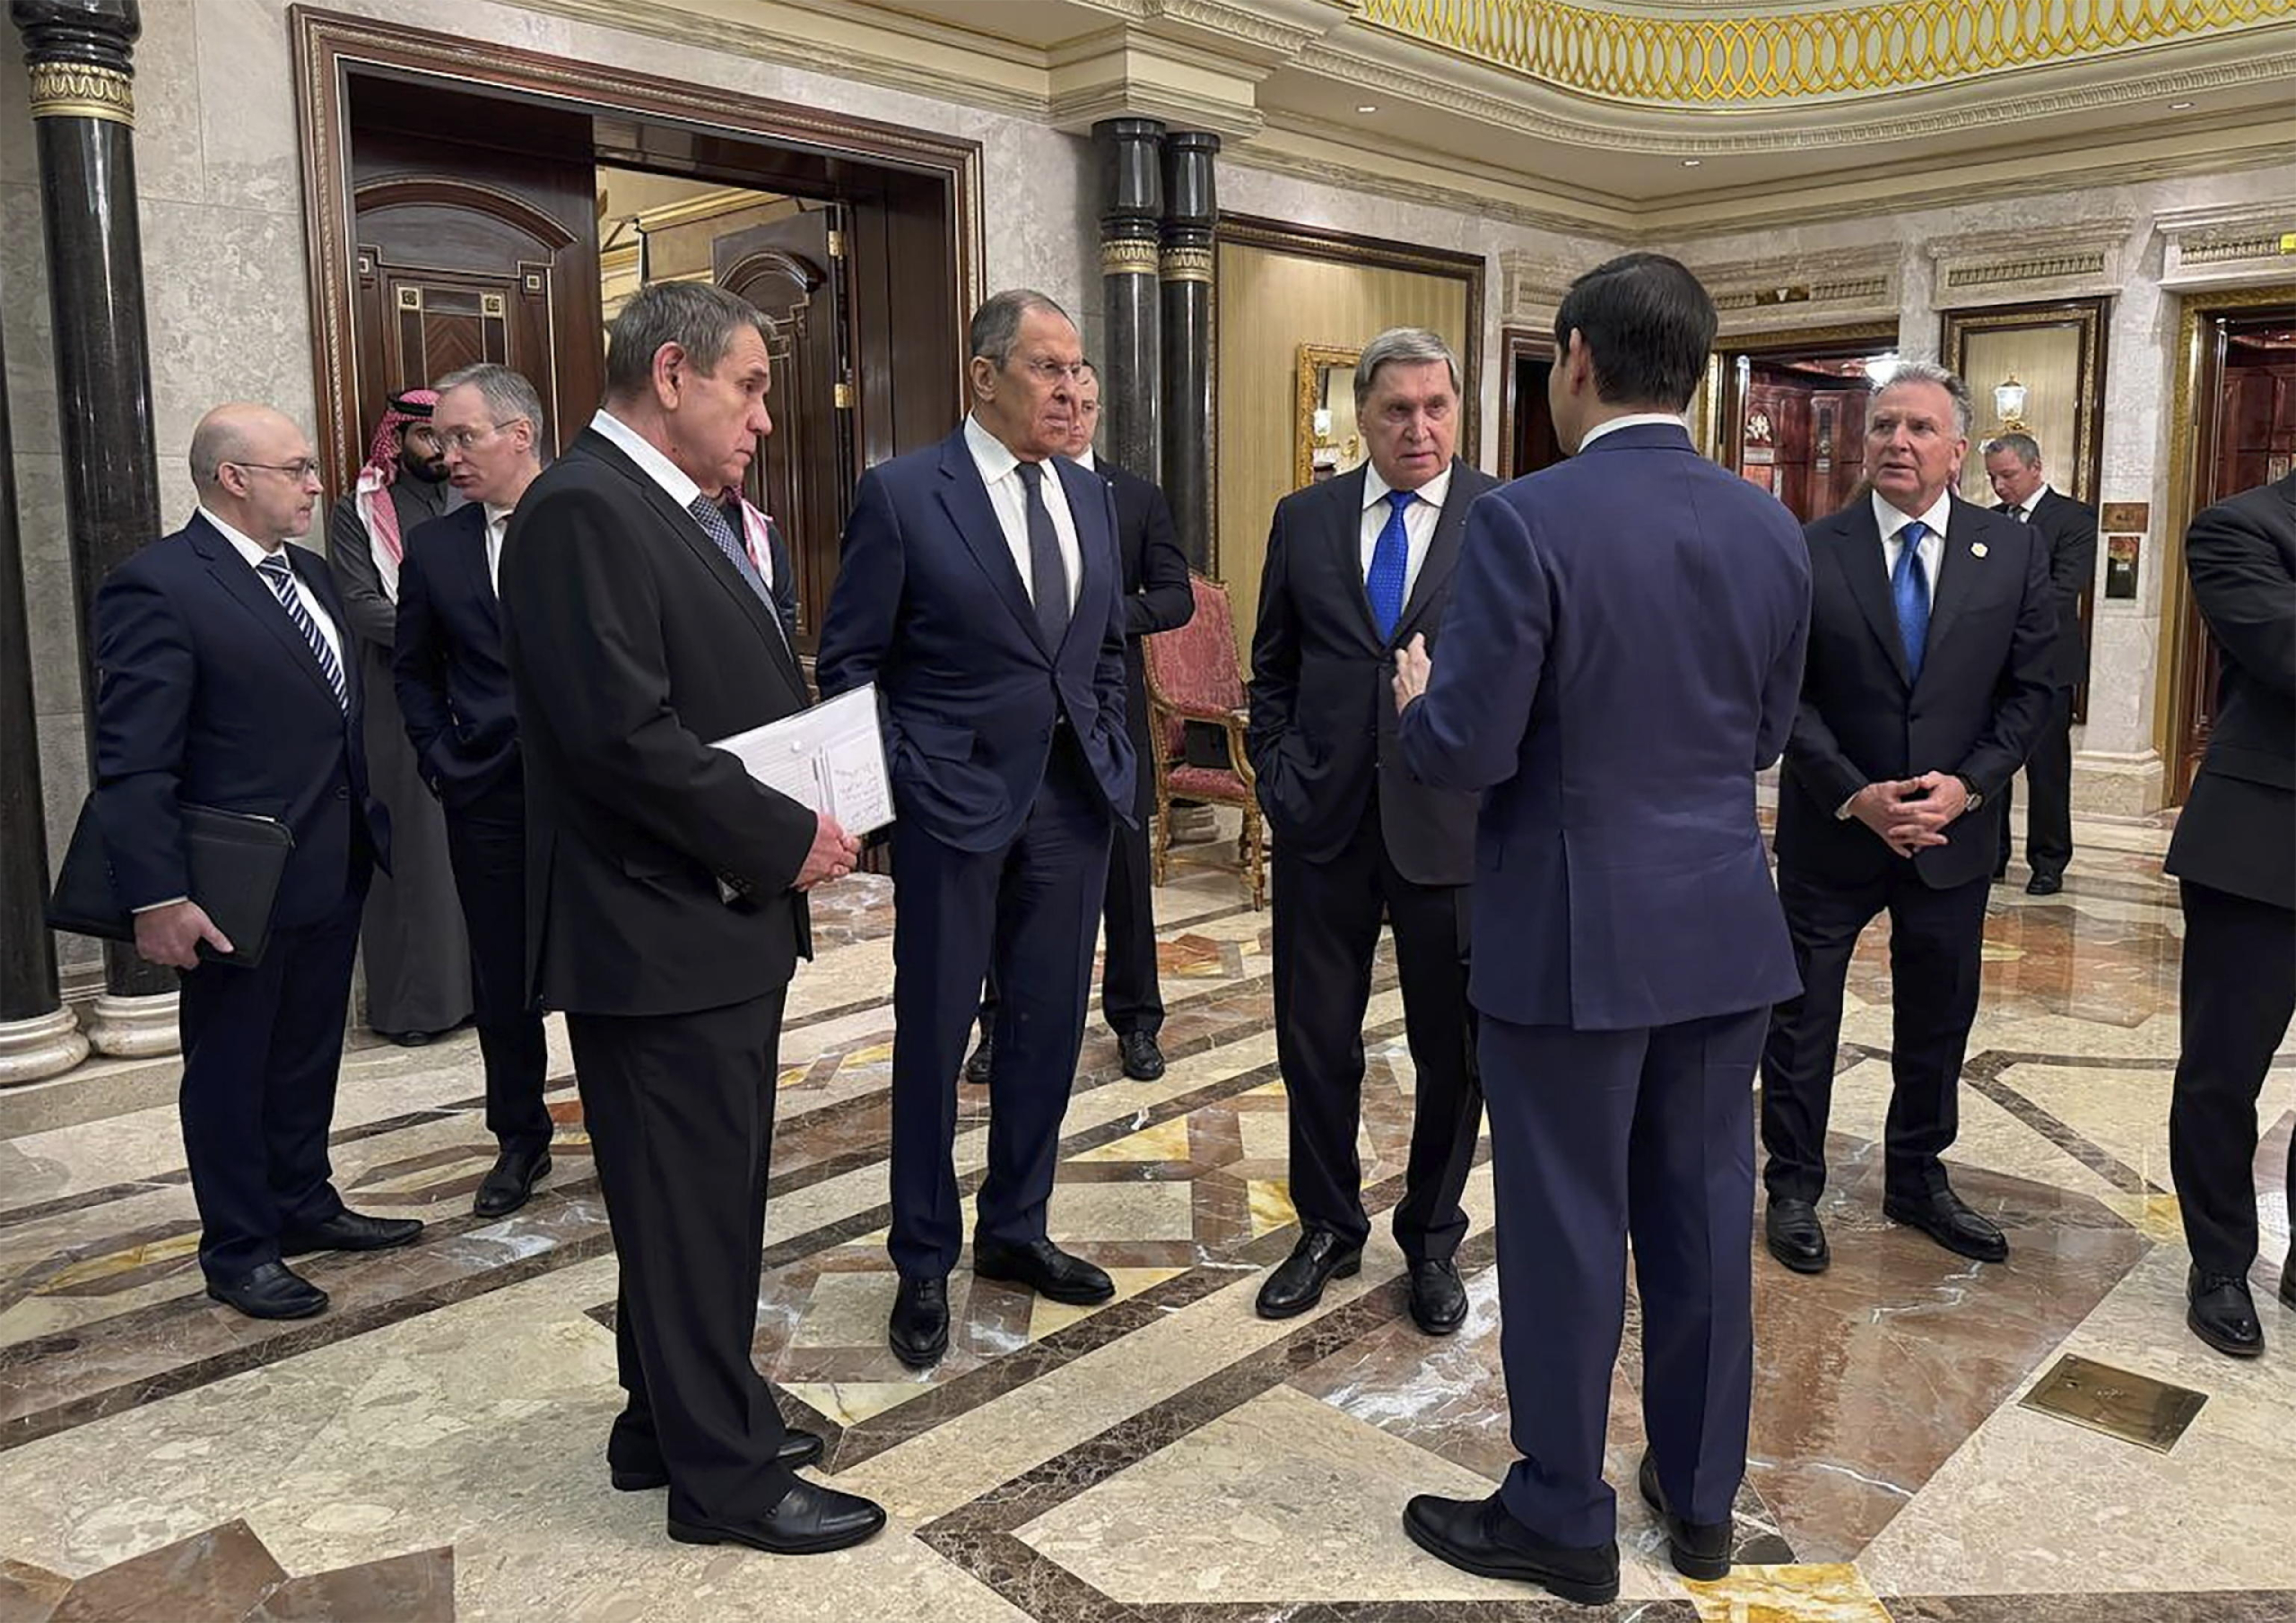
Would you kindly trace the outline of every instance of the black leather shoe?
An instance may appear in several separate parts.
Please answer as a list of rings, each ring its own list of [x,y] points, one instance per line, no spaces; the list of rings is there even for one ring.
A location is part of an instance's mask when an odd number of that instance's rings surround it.
[[[210,1278],[205,1294],[249,1317],[269,1320],[298,1319],[316,1315],[329,1305],[326,1293],[280,1263],[264,1263],[244,1275],[230,1280]]]
[[[994,1058],[993,1038],[987,1032],[984,1032],[972,1054],[967,1059],[962,1069],[963,1080],[969,1083],[983,1086],[989,1081],[993,1071]]]
[[[1945,1249],[1977,1261],[1990,1263],[2005,1262],[2009,1253],[2006,1238],[1999,1228],[1970,1209],[1948,1187],[1920,1199],[1885,1196],[1883,1211],[1887,1219],[1919,1229]]]
[[[2062,878],[2058,875],[2048,873],[2035,873],[2029,881],[2025,890],[2028,895],[2040,897],[2058,894],[2063,889]]]
[[[1619,1593],[1619,1557],[1615,1542],[1589,1547],[1569,1547],[1549,1543],[1512,1518],[1495,1495],[1481,1500],[1456,1500],[1422,1494],[1408,1501],[1404,1518],[1405,1533],[1422,1549],[1453,1567],[1481,1576],[1531,1583],[1565,1600],[1584,1604],[1607,1604]]]
[[[777,1454],[777,1462],[791,1471],[815,1463],[823,1456],[824,1441],[818,1434],[789,1428]],[[648,1491],[668,1486],[668,1474],[657,1459],[648,1464],[615,1467],[609,1462],[613,1488],[624,1492]]]
[[[1119,1035],[1118,1040],[1124,1074],[1132,1080],[1148,1081],[1161,1079],[1166,1072],[1166,1062],[1154,1036],[1145,1031],[1134,1031]]]
[[[972,1266],[978,1278],[1021,1284],[1055,1302],[1076,1306],[1093,1306],[1109,1301],[1116,1292],[1113,1281],[1103,1270],[1056,1246],[1049,1239],[1039,1239],[1021,1246],[976,1239]]]
[[[2224,1275],[2204,1274],[2196,1264],[2188,1271],[2187,1289],[2188,1299],[2187,1325],[2196,1336],[2212,1348],[2233,1358],[2253,1358],[2263,1355],[2266,1341],[2246,1280]]]
[[[420,1219],[375,1217],[345,1210],[323,1222],[307,1228],[283,1232],[280,1238],[283,1255],[294,1256],[326,1251],[365,1252],[388,1249],[413,1244],[425,1227]]]
[[[1422,1332],[1431,1336],[1447,1336],[1455,1332],[1465,1321],[1468,1309],[1467,1294],[1455,1263],[1447,1259],[1422,1261],[1410,1265],[1410,1310],[1413,1322]]]
[[[949,1336],[949,1314],[945,1277],[915,1278],[903,1275],[900,1280],[895,1303],[888,1323],[888,1346],[906,1367],[917,1369],[929,1368],[945,1353]]]
[[[473,1214],[483,1218],[498,1218],[517,1211],[527,1202],[536,1183],[552,1170],[552,1165],[547,1144],[534,1149],[503,1150],[474,1195]]]
[[[1328,1230],[1309,1229],[1303,1234],[1288,1258],[1274,1271],[1258,1293],[1255,1309],[1262,1318],[1282,1319],[1298,1315],[1316,1307],[1331,1279],[1353,1277],[1361,1271],[1361,1249]]]
[[[1823,1227],[1812,1201],[1773,1197],[1768,1203],[1765,1215],[1765,1242],[1774,1258],[1796,1272],[1811,1275],[1824,1272],[1830,1264],[1830,1250]]]
[[[1658,1479],[1654,1457],[1646,1449],[1639,1471],[1639,1486],[1642,1497],[1658,1517],[1666,1534],[1672,1565],[1684,1578],[1709,1583],[1727,1577],[1732,1567],[1733,1524],[1727,1522],[1718,1523],[1692,1523],[1675,1515],[1668,1506]]]
[[[799,1480],[770,1512],[738,1525],[697,1524],[669,1519],[668,1535],[676,1541],[698,1544],[737,1543],[769,1553],[789,1555],[826,1553],[864,1542],[883,1528],[887,1518],[882,1507],[872,1501],[814,1483]]]
[[[2296,1309],[2296,1253],[2292,1253],[2290,1259],[2284,1265],[2276,1293],[2279,1300],[2292,1309]]]
[[[392,1043],[404,1047],[417,1047],[428,1046],[434,1042],[439,1034],[427,1030],[408,1030],[400,1032],[387,1034]]]

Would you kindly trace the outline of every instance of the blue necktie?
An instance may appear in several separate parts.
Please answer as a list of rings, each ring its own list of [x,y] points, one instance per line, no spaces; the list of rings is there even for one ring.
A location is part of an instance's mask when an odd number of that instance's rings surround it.
[[[339,706],[347,713],[349,708],[346,680],[341,665],[323,632],[302,603],[287,559],[275,553],[258,563],[257,572],[265,580],[308,644]]]
[[[1042,463],[1021,462],[1015,467],[1023,483],[1026,532],[1031,560],[1031,592],[1046,648],[1057,651],[1063,641],[1071,616],[1067,572],[1057,544],[1057,534],[1041,491],[1046,469]]]
[[[1391,639],[1404,611],[1409,545],[1404,514],[1416,499],[1413,491],[1390,490],[1386,499],[1392,510],[1378,537],[1365,585],[1376,628],[1383,640]]]
[[[1905,525],[1899,532],[1900,549],[1892,578],[1892,596],[1906,655],[1909,680],[1918,680],[1923,664],[1930,612],[1926,574],[1919,555],[1919,542],[1929,534],[1925,524],[1915,520]]]

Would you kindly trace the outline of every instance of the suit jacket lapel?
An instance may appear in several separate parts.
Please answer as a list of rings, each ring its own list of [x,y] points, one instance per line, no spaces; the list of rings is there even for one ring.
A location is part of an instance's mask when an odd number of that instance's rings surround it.
[[[341,708],[313,650],[269,586],[260,580],[235,548],[202,518],[194,518],[196,543],[212,576],[276,639],[285,653],[320,690],[331,707]],[[338,662],[344,666],[346,684],[352,681],[349,647]],[[344,637],[342,615],[330,611],[337,623],[339,638]],[[291,568],[297,564],[290,550]]]
[[[500,621],[499,594],[494,584],[488,560],[488,529],[483,504],[474,504],[480,516],[467,545],[461,549],[464,568],[469,572],[469,589],[481,604],[483,617],[499,633]]]
[[[656,481],[604,437],[587,429],[576,443],[629,479],[678,539],[745,612],[761,638],[781,653],[775,660],[776,669],[793,678],[795,670],[772,609],[759,596],[691,513],[677,505]],[[802,682],[793,682],[794,692],[802,707],[806,698]]]
[[[1113,563],[1121,570],[1116,533],[1102,523],[1109,518],[1116,497],[1109,481],[1096,471],[1084,469],[1063,458],[1054,458],[1056,475],[1061,479],[1077,534],[1080,574],[1074,603],[1063,635],[1061,649],[1065,651],[1079,623],[1089,620],[1096,626],[1105,624],[1106,608],[1095,608],[1095,599],[1102,593],[1121,590],[1122,579],[1109,580],[1107,565]]]
[[[1337,570],[1343,596],[1352,603],[1352,617],[1368,645],[1376,649],[1385,649],[1369,600],[1366,575],[1361,558],[1361,531],[1367,481],[1366,464],[1332,481],[1333,524],[1330,531],[1334,566]]]
[[[961,429],[943,443],[941,500],[958,533],[995,589],[1033,642],[1048,655],[1031,601],[1028,595],[986,487]]]
[[[1933,654],[1982,585],[1991,560],[1976,555],[1971,548],[1983,542],[1978,507],[1957,499],[1952,504],[1944,537],[1927,633],[1926,649]],[[2035,542],[2039,544],[2042,537],[2035,525]]]
[[[1457,565],[1463,537],[1465,513],[1475,494],[1462,488],[1465,467],[1455,456],[1450,484],[1425,557],[1393,639],[1396,643],[1407,642],[1417,623],[1447,583]]]
[[[1883,543],[1869,505],[1862,505],[1842,516],[1835,530],[1836,556],[1848,578],[1852,595],[1901,681],[1910,685],[1911,679],[1887,571],[1883,565]]]

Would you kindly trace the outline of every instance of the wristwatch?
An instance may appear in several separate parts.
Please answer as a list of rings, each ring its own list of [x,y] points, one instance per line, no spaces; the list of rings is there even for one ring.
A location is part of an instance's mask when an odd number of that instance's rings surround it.
[[[1967,811],[1976,811],[1981,808],[1985,803],[1986,797],[1972,779],[1965,774],[1954,775],[1964,787],[1967,794]]]

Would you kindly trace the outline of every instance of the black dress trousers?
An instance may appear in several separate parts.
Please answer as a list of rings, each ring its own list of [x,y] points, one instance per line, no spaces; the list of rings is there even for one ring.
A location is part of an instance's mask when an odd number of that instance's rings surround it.
[[[553,1130],[544,1100],[547,1046],[543,1017],[529,1004],[526,974],[526,896],[525,807],[522,780],[515,772],[470,804],[448,810],[446,820],[449,853],[472,952],[476,1022],[485,1069],[488,1128],[504,1150],[533,1150],[548,1142]]]

